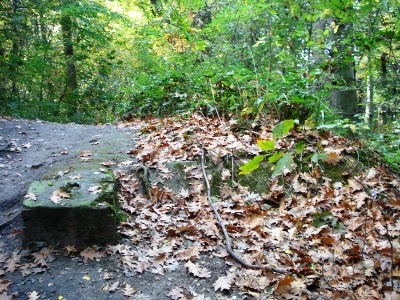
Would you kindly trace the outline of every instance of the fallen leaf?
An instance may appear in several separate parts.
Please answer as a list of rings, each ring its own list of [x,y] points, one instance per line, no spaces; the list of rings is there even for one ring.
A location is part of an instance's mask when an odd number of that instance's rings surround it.
[[[76,250],[75,246],[67,246],[63,248],[67,251],[67,255],[71,255],[69,254],[73,253],[77,252],[77,248]]]
[[[214,289],[215,291],[222,290],[220,291],[226,290],[230,290],[231,288],[232,282],[232,278],[230,278],[227,276],[222,276],[217,279],[217,280],[214,284]]]
[[[284,289],[292,284],[295,280],[295,278],[290,275],[285,275],[285,277],[279,279],[278,284],[277,290]]]
[[[109,161],[106,161],[99,164],[110,167],[116,164],[115,163],[114,161],[107,160]]]
[[[186,297],[184,293],[183,294],[184,290],[180,287],[177,287],[169,291],[166,295],[170,297],[171,299],[175,300],[182,299],[186,299]]]
[[[231,177],[231,172],[227,169],[223,169],[223,170],[221,174],[221,179],[224,181],[229,180]]]
[[[355,179],[352,178],[348,180],[349,187],[353,192],[358,191],[363,189],[363,186]]]
[[[188,261],[184,266],[188,268],[188,272],[194,275],[195,276],[202,278],[207,278],[211,277],[211,273],[204,267],[194,264],[190,261]]]
[[[29,192],[24,196],[25,199],[36,200],[37,200],[37,196],[33,193]]]
[[[127,297],[131,297],[136,291],[135,289],[128,284],[126,283],[124,288],[123,291],[123,295]]]
[[[85,150],[80,153],[80,157],[87,157],[92,156],[92,152],[89,150]]]
[[[89,187],[88,190],[91,194],[97,194],[101,193],[102,189],[102,187],[100,186],[91,186],[93,187]]]
[[[336,165],[343,157],[338,154],[339,153],[333,152],[329,152],[331,153],[327,153],[327,157],[321,159],[329,164]]]
[[[11,283],[11,281],[3,279],[0,279],[0,294],[6,292],[8,288],[8,287]]]
[[[35,291],[28,293],[28,300],[35,300],[39,299],[39,293]]]
[[[83,279],[89,281],[90,279],[90,277],[86,275],[82,277]]]
[[[80,254],[83,258],[84,262],[86,262],[89,260],[93,260],[101,258],[105,256],[105,254],[101,252],[98,252],[96,249],[92,248],[89,247],[80,252]]]
[[[188,189],[186,189],[182,188],[179,194],[182,198],[188,198],[190,194]]]
[[[23,233],[24,232],[20,229],[15,229],[10,233],[9,237],[14,238],[19,235]]]
[[[64,191],[64,190],[58,189],[60,190],[53,191],[52,195],[50,196],[50,200],[55,204],[60,204],[62,201],[62,199],[69,198],[70,198],[70,194]]]
[[[200,249],[199,246],[195,245],[193,245],[186,249],[182,249],[175,252],[176,258],[179,260],[186,260],[194,258],[199,258],[200,252],[199,253]]]
[[[44,267],[48,264],[47,263],[43,254],[41,253],[35,253],[33,254],[34,260],[34,266],[39,266]]]

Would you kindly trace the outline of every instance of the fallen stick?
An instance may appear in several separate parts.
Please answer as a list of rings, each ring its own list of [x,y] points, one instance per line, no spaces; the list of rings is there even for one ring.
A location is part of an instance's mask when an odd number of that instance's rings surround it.
[[[265,266],[259,266],[250,264],[246,262],[235,253],[232,248],[230,238],[227,232],[226,227],[216,208],[215,207],[213,202],[211,198],[211,190],[210,185],[205,169],[204,146],[202,145],[201,159],[201,163],[203,175],[206,184],[207,190],[207,197],[221,228],[226,242],[226,247],[225,247],[227,251],[238,263],[247,268],[256,269],[264,269],[273,272],[281,274],[285,274],[285,271],[273,267]]]

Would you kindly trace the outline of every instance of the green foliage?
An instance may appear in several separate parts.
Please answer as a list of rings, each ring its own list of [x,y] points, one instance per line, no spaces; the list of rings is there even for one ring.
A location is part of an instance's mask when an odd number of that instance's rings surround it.
[[[257,144],[260,149],[264,151],[269,151],[274,149],[275,148],[275,144],[274,141],[268,140],[263,140],[259,139],[258,141],[257,139]]]
[[[60,122],[103,123],[123,118],[127,114],[142,117],[150,115],[159,116],[198,111],[205,115],[233,116],[241,118],[244,124],[250,124],[262,114],[269,114],[273,120],[287,120],[274,127],[273,141],[257,141],[264,159],[254,161],[241,172],[251,172],[263,160],[275,166],[274,176],[291,167],[291,160],[303,154],[306,144],[301,142],[289,153],[278,151],[274,142],[288,134],[295,124],[309,123],[324,128],[359,134],[363,125],[368,125],[367,141],[393,166],[399,165],[399,147],[396,135],[399,111],[398,66],[400,29],[398,19],[398,6],[396,0],[380,1],[271,1],[267,3],[253,0],[249,1],[122,1],[89,0],[79,1],[41,1],[25,0],[16,8],[17,1],[3,1],[0,5],[0,74],[0,113],[26,118],[36,118]],[[332,89],[357,89],[361,119],[365,124],[354,124],[354,116],[348,116],[352,123],[338,120],[340,113],[331,111],[329,98]],[[345,63],[354,64],[358,80],[349,85],[335,75]],[[70,42],[66,43],[60,24],[63,15],[71,19]],[[323,154],[315,154],[310,158],[314,164],[325,158]],[[336,34],[336,42],[330,38],[344,27],[348,28],[345,34]],[[65,46],[72,45],[73,55],[65,55]],[[76,80],[76,86],[68,84],[71,78]]]
[[[274,140],[278,139],[282,137],[288,133],[294,126],[294,120],[285,120],[279,123],[275,126],[274,127],[272,131]]]
[[[239,175],[244,175],[248,174],[253,171],[259,167],[259,163],[264,160],[264,158],[268,155],[257,155],[250,161],[244,165],[239,168],[240,172],[239,171]]]
[[[290,172],[293,170],[293,166],[295,165],[292,155],[292,153],[288,152],[287,152],[278,160],[274,169],[274,171],[272,175],[272,177],[275,177],[286,171],[286,170]]]
[[[281,151],[280,151],[270,154],[268,154],[255,156],[254,158],[239,168],[239,175],[245,175],[255,170],[259,167],[259,163],[263,161],[268,156],[268,163],[274,164],[274,170],[271,177],[275,177],[281,174],[285,171],[291,172],[295,163],[293,159],[293,154],[290,152],[285,153]],[[273,127],[272,131],[273,133],[273,139],[276,140],[282,137],[290,131],[294,126],[294,120],[284,120]],[[258,147],[263,151],[270,151],[275,149],[276,145],[274,141],[268,140],[263,140],[259,139],[257,142]],[[296,152],[301,151],[305,148],[305,143],[299,143],[296,147]]]
[[[367,145],[371,147],[382,157],[382,161],[390,166],[399,173],[400,171],[400,126],[399,122],[395,122],[386,128],[381,132],[370,135],[366,140]]]

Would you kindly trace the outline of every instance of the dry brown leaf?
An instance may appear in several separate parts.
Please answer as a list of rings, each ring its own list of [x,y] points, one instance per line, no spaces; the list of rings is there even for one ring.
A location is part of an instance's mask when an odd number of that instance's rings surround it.
[[[69,198],[70,198],[70,194],[67,192],[61,189],[58,190],[54,191],[53,192],[51,196],[50,195],[50,200],[55,204],[60,204],[62,201],[62,199]]]
[[[220,291],[226,290],[230,290],[231,288],[232,282],[232,278],[228,276],[222,276],[217,279],[217,280],[214,284],[214,289],[215,291],[222,290]]]
[[[363,190],[363,186],[355,179],[352,178],[348,180],[349,187],[353,192]]]
[[[101,252],[99,252],[94,248],[89,247],[80,252],[80,256],[83,258],[84,262],[87,262],[89,260],[93,260],[101,258],[105,256],[105,254]]]
[[[80,153],[80,157],[87,157],[92,156],[92,152],[89,150],[85,150]]]
[[[285,275],[284,277],[279,279],[278,284],[277,290],[282,289],[284,289],[291,285],[295,280],[295,278],[293,276],[289,275]]]
[[[11,283],[11,281],[4,279],[0,279],[0,294],[1,294],[7,291],[8,287]]]
[[[41,253],[35,253],[33,254],[34,260],[34,266],[38,266],[45,267],[47,264],[46,260],[43,254]]]
[[[329,152],[328,154],[327,152],[327,157],[322,160],[326,162],[329,164],[336,165],[343,157],[338,154],[339,153],[333,152]]]
[[[184,266],[188,268],[188,272],[192,274],[197,277],[203,278],[207,278],[211,277],[211,272],[206,269],[206,268],[195,264],[190,261],[189,261]]]
[[[199,246],[195,245],[193,245],[186,249],[182,249],[175,252],[175,255],[178,260],[186,260],[194,258],[199,258],[200,253],[199,249],[200,250]]]
[[[184,292],[183,288],[179,287],[177,287],[169,291],[166,295],[170,297],[171,299],[175,300],[182,299],[186,299],[186,297],[184,293],[182,292]]]
[[[123,290],[121,291],[123,291],[123,295],[127,297],[131,297],[136,291],[134,288],[129,285],[130,284],[125,283],[125,286]]]

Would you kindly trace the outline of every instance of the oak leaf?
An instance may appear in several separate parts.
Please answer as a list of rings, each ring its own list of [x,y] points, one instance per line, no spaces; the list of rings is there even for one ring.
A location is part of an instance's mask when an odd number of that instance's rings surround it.
[[[188,261],[184,266],[188,268],[188,272],[192,274],[197,277],[203,278],[207,278],[211,277],[211,273],[204,267],[202,267],[193,263],[190,261]]]
[[[338,154],[339,153],[334,152],[331,152],[327,153],[327,155],[328,156],[322,159],[323,161],[328,163],[329,164],[336,165],[343,157]]]
[[[4,279],[0,279],[0,294],[1,294],[7,291],[8,287],[11,283],[11,281]]]
[[[29,293],[28,294],[28,300],[36,300],[40,298],[40,296],[38,292],[34,291],[33,291]]]
[[[193,258],[199,258],[200,253],[200,249],[199,246],[195,245],[192,245],[186,249],[182,249],[175,252],[176,259],[179,260],[187,260]]]
[[[136,291],[135,289],[128,284],[126,283],[124,288],[123,291],[123,295],[127,297],[131,297]]]
[[[80,252],[80,256],[83,258],[84,262],[87,262],[89,260],[93,260],[101,258],[105,256],[105,254],[101,252],[99,252],[95,249],[90,247],[85,249]]]
[[[363,186],[355,179],[352,178],[348,180],[349,187],[354,193],[354,191],[358,191],[363,189]]]
[[[170,297],[171,299],[175,300],[182,299],[186,299],[186,297],[184,293],[182,292],[184,292],[183,288],[179,287],[177,287],[169,291],[166,295]]]
[[[70,198],[70,194],[67,192],[61,189],[58,190],[54,191],[53,192],[51,196],[50,195],[50,200],[55,204],[60,204],[62,201],[62,199],[69,198]]]
[[[34,260],[34,264],[35,266],[39,266],[43,267],[47,265],[47,263],[43,254],[41,253],[35,253],[33,254]]]
[[[231,278],[228,276],[222,276],[217,279],[217,280],[214,284],[214,289],[215,291],[222,290],[220,291],[226,290],[230,290],[232,283],[232,278]]]

